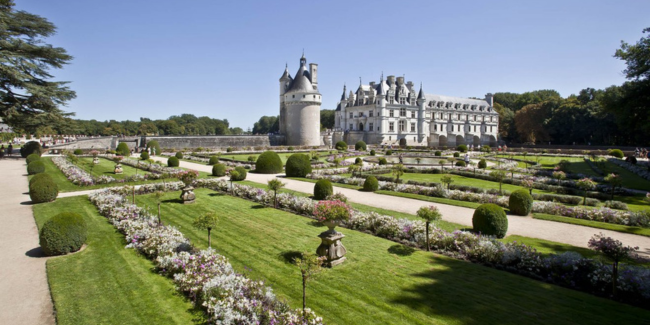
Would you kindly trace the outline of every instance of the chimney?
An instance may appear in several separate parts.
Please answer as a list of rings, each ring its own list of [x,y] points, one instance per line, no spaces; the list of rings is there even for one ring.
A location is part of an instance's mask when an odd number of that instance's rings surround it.
[[[310,63],[310,71],[311,81],[313,85],[316,90],[318,89],[317,72],[318,74],[317,67],[318,69],[318,64],[312,63]]]

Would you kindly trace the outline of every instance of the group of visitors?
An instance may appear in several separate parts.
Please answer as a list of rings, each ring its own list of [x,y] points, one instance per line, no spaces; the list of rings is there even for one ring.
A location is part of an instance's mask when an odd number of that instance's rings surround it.
[[[0,158],[4,158],[5,155],[12,156],[13,154],[13,146],[11,142],[10,142],[6,148],[5,148],[4,144],[0,145]]]
[[[640,158],[646,158],[650,159],[650,152],[649,150],[645,148],[641,148],[641,149],[637,147],[635,150],[635,157]]]

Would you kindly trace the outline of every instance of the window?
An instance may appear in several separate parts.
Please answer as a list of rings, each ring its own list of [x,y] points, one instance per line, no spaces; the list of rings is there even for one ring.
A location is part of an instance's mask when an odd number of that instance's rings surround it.
[[[369,131],[373,131],[373,123],[369,123]]]
[[[389,117],[394,117],[394,110],[389,110]]]
[[[477,119],[476,115],[474,115],[473,118],[474,121],[478,120]]]
[[[353,124],[349,124],[349,130],[353,130]]]
[[[476,125],[474,125],[474,132],[476,132]]]
[[[373,112],[375,111],[371,110],[369,112],[369,117],[373,117]]]
[[[434,124],[434,131],[437,131],[437,124]]]
[[[389,100],[389,104],[394,104],[394,98],[391,97]]]
[[[404,97],[400,97],[399,99],[399,103],[403,105],[404,103],[405,105],[405,99]]]
[[[493,126],[490,126],[490,132],[493,132]]]
[[[411,118],[415,118],[416,116],[416,112],[415,111],[411,111]]]
[[[295,98],[295,95],[292,95],[292,98]]]
[[[404,108],[400,108],[400,116],[405,117],[406,115],[406,109]]]
[[[441,126],[440,131],[444,131],[444,124],[441,124]]]
[[[351,111],[349,114],[350,119],[351,118],[353,118],[353,114]]]
[[[416,132],[416,125],[415,123],[411,123],[411,132]]]
[[[394,122],[389,122],[389,132],[394,132]]]
[[[494,117],[490,116],[490,122],[492,122],[492,118]]]
[[[404,120],[400,120],[399,123],[399,131],[404,132],[406,129],[406,124]]]
[[[452,123],[451,128],[451,132],[454,132],[454,126]]]

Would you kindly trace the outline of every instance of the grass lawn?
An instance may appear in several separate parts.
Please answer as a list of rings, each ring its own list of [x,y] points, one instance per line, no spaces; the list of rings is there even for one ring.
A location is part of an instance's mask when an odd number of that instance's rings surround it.
[[[587,248],[579,247],[557,242],[534,238],[524,237],[516,235],[512,235],[499,240],[502,242],[507,243],[514,242],[523,243],[527,245],[535,247],[538,252],[544,255],[558,254],[570,251],[578,252],[584,257],[593,258],[597,258],[601,256],[596,252]]]
[[[170,280],[152,271],[154,264],[131,249],[126,249],[124,236],[116,231],[88,200],[85,196],[58,199],[54,202],[34,205],[33,210],[38,228],[49,218],[63,211],[73,211],[83,215],[88,226],[88,237],[86,250],[66,256],[52,258],[47,261],[48,280],[56,310],[57,324],[184,324],[203,323],[204,315],[202,311],[194,309],[191,303],[178,294]]]
[[[582,162],[585,160],[581,157],[573,157],[551,156],[542,156],[528,155],[525,157],[522,155],[517,155],[512,157],[516,159],[521,159],[529,161],[534,161],[539,163],[542,168],[548,168],[552,169],[562,160],[566,160],[570,162]],[[501,158],[507,158],[502,155],[500,155]]]
[[[342,265],[322,271],[307,286],[307,305],[324,318],[327,324],[484,324],[488,323],[509,324],[642,323],[650,316],[650,312],[494,269],[417,250],[413,251],[393,242],[363,233],[339,228],[347,236],[343,241],[348,250],[347,261]],[[310,219],[259,205],[249,201],[199,189],[197,193],[197,203],[190,205],[180,204],[177,199],[179,191],[166,194],[162,210],[162,221],[176,226],[200,248],[207,247],[207,231],[197,231],[190,225],[194,217],[209,210],[215,211],[220,218],[218,230],[213,232],[213,244],[219,252],[227,257],[236,269],[255,279],[264,279],[280,298],[284,298],[296,309],[302,302],[300,274],[297,267],[285,261],[300,251],[314,251],[321,241],[316,235],[327,229]],[[154,205],[155,199],[150,195],[139,197],[140,204]]]
[[[650,228],[636,227],[614,224],[602,222],[559,216],[540,213],[534,213],[533,217],[537,219],[547,220],[566,223],[586,226],[590,227],[610,230],[627,233],[645,236],[650,236]]]
[[[640,190],[645,191],[650,191],[650,181],[644,179],[640,177],[628,170],[622,167],[612,164],[614,163],[606,162],[604,172],[609,173],[613,172],[621,176],[623,182],[623,186],[628,188]]]
[[[123,179],[130,176],[137,174],[143,175],[144,174],[150,174],[149,172],[138,169],[124,164],[122,165],[123,173],[121,174],[115,174],[114,172],[115,162],[101,157],[99,158],[100,164],[92,164],[93,158],[87,157],[80,157],[79,161],[76,165],[92,175],[96,177],[103,176],[108,176],[112,177],[116,179]]]

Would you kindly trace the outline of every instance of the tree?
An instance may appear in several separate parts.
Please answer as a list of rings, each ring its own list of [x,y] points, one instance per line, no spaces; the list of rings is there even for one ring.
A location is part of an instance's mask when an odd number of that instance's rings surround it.
[[[626,62],[627,67],[624,71],[628,79],[640,80],[649,79],[650,77],[650,37],[645,36],[641,38],[636,44],[631,45],[621,40],[621,48],[617,50],[613,56]],[[642,33],[650,33],[650,28],[645,28]]]
[[[216,228],[218,220],[216,213],[212,212],[208,212],[196,218],[192,223],[194,227],[200,230],[208,230],[208,245],[211,249],[211,230]]]
[[[283,188],[283,187],[287,184],[282,182],[276,178],[273,179],[268,181],[267,185],[268,189],[273,191],[274,193],[274,208],[277,208],[277,191]]]
[[[619,262],[630,257],[631,253],[639,249],[639,247],[623,246],[623,243],[610,237],[606,237],[602,232],[598,235],[594,235],[589,241],[588,244],[589,248],[593,249],[596,251],[601,252],[607,257],[613,261],[612,278],[612,295],[616,297],[616,290]]]
[[[333,110],[328,110],[324,109],[320,111],[320,115],[321,127],[325,129],[333,129],[335,125],[335,111]]]
[[[426,241],[427,251],[430,251],[429,227],[430,222],[434,222],[440,220],[442,216],[440,212],[437,207],[434,206],[422,207],[417,211],[417,216],[425,220],[425,227]]]
[[[396,183],[399,183],[400,179],[400,178],[405,172],[406,168],[401,164],[397,164],[393,167],[392,172],[392,173],[396,178]]]
[[[616,188],[622,186],[623,180],[622,182],[622,178],[618,175],[613,173],[611,174],[610,174],[605,177],[605,181],[610,184],[611,188],[611,200],[614,200],[614,193]]]
[[[312,253],[308,252],[303,252],[299,258],[294,259],[295,264],[300,268],[302,280],[303,306],[303,317],[306,317],[306,289],[307,281],[313,277],[317,273],[321,270],[321,266],[325,257],[319,257]]]
[[[586,199],[587,193],[589,190],[593,190],[596,186],[595,182],[589,178],[584,178],[577,181],[576,180],[576,185],[581,189],[583,190],[583,205],[586,205]]]
[[[33,133],[38,126],[47,125],[55,125],[63,121],[64,117],[74,114],[63,112],[59,107],[76,97],[76,93],[68,88],[67,82],[55,81],[49,81],[53,77],[48,70],[61,68],[72,60],[72,56],[68,55],[65,49],[47,44],[44,39],[55,34],[56,27],[45,18],[22,11],[16,11],[14,2],[10,0],[0,0],[0,77],[0,117],[11,126]]]
[[[161,207],[162,197],[164,196],[164,192],[162,191],[157,191],[153,193],[156,200],[158,208],[158,224],[161,225],[162,225],[161,216]]]
[[[262,134],[273,133],[279,131],[279,126],[278,122],[279,120],[277,116],[262,116],[258,121],[254,123],[253,130],[252,132],[255,134]]]
[[[447,184],[447,188],[449,191],[450,187],[450,184],[453,183],[453,179],[452,178],[449,174],[446,174],[441,177],[441,181],[443,184]]]
[[[525,142],[548,141],[550,138],[546,125],[546,121],[551,117],[552,108],[558,103],[554,102],[543,102],[545,103],[531,104],[526,106],[515,113],[514,122],[520,139]]]
[[[502,183],[506,176],[506,173],[502,170],[495,170],[491,172],[490,172],[489,176],[493,178],[497,181],[499,182],[499,193],[502,194]]]

